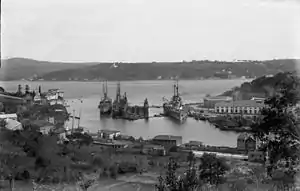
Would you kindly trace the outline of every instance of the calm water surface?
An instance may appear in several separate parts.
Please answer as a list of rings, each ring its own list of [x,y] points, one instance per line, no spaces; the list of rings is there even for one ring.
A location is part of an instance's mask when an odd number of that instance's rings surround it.
[[[69,112],[76,110],[76,115],[79,115],[81,108],[82,118],[79,124],[94,133],[100,129],[108,129],[119,130],[124,134],[131,135],[135,137],[151,138],[159,134],[166,134],[183,136],[183,141],[186,142],[192,140],[202,141],[206,144],[217,145],[236,146],[236,142],[237,134],[228,132],[221,132],[205,122],[189,119],[183,124],[179,124],[167,118],[152,118],[147,122],[143,120],[134,121],[114,120],[107,118],[100,118],[99,110],[97,108],[98,103],[102,94],[102,84],[98,82],[34,82],[14,81],[16,82],[0,82],[0,86],[4,87],[6,91],[17,91],[17,84],[29,84],[32,88],[36,88],[40,84],[43,91],[53,88],[59,88],[65,92],[65,97],[70,105]],[[173,92],[172,87],[174,81],[126,81],[121,83],[121,91],[123,94],[126,90],[130,104],[142,104],[145,98],[148,98],[149,105],[162,105],[162,97],[170,98]],[[200,102],[206,94],[216,95],[241,84],[244,80],[210,80],[196,81],[180,81],[179,90],[185,102]],[[110,97],[114,98],[116,93],[116,82],[108,82],[108,93]],[[151,109],[149,114],[159,113],[161,109]],[[80,104],[79,98],[83,98],[83,103]]]

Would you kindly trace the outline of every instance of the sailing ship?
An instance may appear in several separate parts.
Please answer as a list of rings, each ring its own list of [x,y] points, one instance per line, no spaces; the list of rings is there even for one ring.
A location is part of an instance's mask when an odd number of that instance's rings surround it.
[[[188,115],[188,107],[184,106],[182,102],[182,99],[179,94],[178,81],[175,83],[173,87],[174,93],[170,101],[165,99],[164,98],[163,108],[163,112],[165,116],[172,118],[180,122],[184,122],[187,119]]]
[[[100,110],[100,115],[111,115],[112,111],[112,99],[108,97],[107,92],[108,94],[107,85],[107,80],[104,85],[104,82],[103,85],[103,96],[100,101],[98,107]]]

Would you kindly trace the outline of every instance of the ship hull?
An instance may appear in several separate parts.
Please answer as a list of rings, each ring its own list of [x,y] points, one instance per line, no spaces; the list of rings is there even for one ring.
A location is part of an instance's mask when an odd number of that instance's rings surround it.
[[[98,107],[100,111],[100,115],[104,115],[102,116],[107,115],[111,115],[112,111],[112,106],[108,105],[101,105],[101,103]]]
[[[188,116],[188,112],[184,111],[186,110],[177,111],[173,111],[168,108],[164,108],[164,115],[171,118],[176,120],[177,121],[181,122],[185,122]]]

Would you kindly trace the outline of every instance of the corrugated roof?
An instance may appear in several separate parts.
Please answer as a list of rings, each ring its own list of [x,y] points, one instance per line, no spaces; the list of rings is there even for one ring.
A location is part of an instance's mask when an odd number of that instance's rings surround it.
[[[224,102],[220,102],[215,104],[215,107],[234,107],[232,106],[237,107],[264,107],[264,104],[262,103],[260,103],[254,100],[238,100],[236,101]]]
[[[175,140],[182,139],[182,136],[178,136],[168,135],[159,135],[157,136],[156,136],[152,139],[155,140]]]

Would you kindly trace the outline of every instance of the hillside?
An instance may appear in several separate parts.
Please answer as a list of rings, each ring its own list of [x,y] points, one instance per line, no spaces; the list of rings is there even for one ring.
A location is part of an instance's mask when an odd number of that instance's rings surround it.
[[[229,96],[231,97],[235,95],[236,99],[241,99],[245,100],[246,99],[250,99],[254,96],[261,97],[266,97],[274,93],[274,88],[278,83],[288,79],[291,74],[292,73],[286,72],[281,72],[271,77],[263,76],[256,79],[250,82],[246,82],[241,85],[240,87],[236,87],[231,90],[227,91],[222,94],[224,96]]]
[[[47,73],[55,71],[59,71],[72,68],[74,69],[78,69],[85,66],[90,65],[97,64],[95,63],[63,63],[55,62],[39,61],[30,59],[22,58],[11,58],[9,59],[1,60],[1,64],[2,66],[0,70],[0,80],[4,81],[7,80],[16,80],[32,78],[35,75],[40,76]]]
[[[221,78],[232,78],[245,76],[254,78],[252,77],[262,76],[266,74],[275,74],[279,72],[294,71],[296,64],[296,60],[288,59],[283,60],[257,61],[226,62],[218,61],[206,61],[178,62],[163,62],[141,63],[120,63],[116,64],[110,63],[83,63],[77,64],[61,63],[43,62],[30,60],[30,63],[35,66],[23,70],[11,68],[7,70],[5,80],[17,80],[30,77],[35,73],[41,76],[45,80],[57,80],[61,81],[72,80],[99,80],[103,79],[110,80],[144,80],[167,79],[173,78],[177,76],[181,79],[191,79],[212,78],[216,77]],[[38,69],[34,68],[38,65]]]

